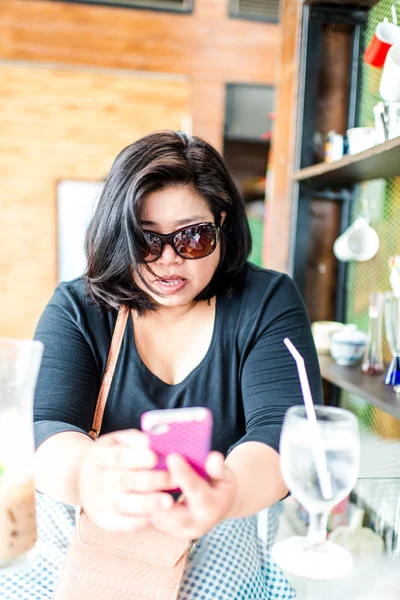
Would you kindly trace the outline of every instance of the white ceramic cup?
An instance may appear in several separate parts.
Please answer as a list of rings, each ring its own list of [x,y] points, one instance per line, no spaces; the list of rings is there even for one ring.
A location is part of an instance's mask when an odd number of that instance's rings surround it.
[[[387,125],[388,139],[390,140],[400,136],[400,102],[387,102],[385,103],[387,118]]]
[[[355,127],[347,130],[347,135],[349,146],[349,154],[355,154],[361,152],[376,145],[377,141],[375,129],[370,127]]]
[[[397,44],[390,47],[384,65],[381,78],[379,91],[381,96],[385,101],[392,102],[400,102],[400,43]]]
[[[393,45],[400,42],[400,28],[397,24],[386,21],[382,21],[377,25],[376,30],[376,35],[378,38],[380,40]]]
[[[365,63],[377,68],[382,68],[384,64],[387,54],[391,46],[397,43],[400,43],[400,28],[394,23],[389,23],[386,19],[377,25],[375,32],[370,41],[364,53],[363,58]]]
[[[333,249],[335,255],[337,259],[345,262],[353,260],[360,262],[368,261],[375,256],[379,248],[379,237],[376,231],[369,224],[365,218],[359,217],[354,222],[343,234],[336,239]]]
[[[373,108],[375,120],[375,126],[377,143],[383,143],[384,141],[393,139],[400,136],[400,102],[387,102],[381,101],[374,106]]]

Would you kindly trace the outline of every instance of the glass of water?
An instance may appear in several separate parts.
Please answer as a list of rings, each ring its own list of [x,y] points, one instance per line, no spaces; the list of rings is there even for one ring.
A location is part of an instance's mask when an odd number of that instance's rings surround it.
[[[0,340],[0,574],[7,569],[18,568],[29,563],[36,540],[36,524],[33,467],[34,444],[33,439],[33,396],[42,356],[43,343],[35,341],[11,340]]]
[[[330,579],[344,576],[351,570],[353,563],[352,556],[346,549],[326,540],[327,522],[331,509],[345,498],[355,485],[359,473],[360,447],[358,421],[354,414],[346,410],[334,407],[315,406],[317,424],[330,481],[328,498],[321,486],[313,441],[315,437],[315,427],[308,421],[305,406],[295,406],[288,410],[285,417],[280,442],[281,467],[284,480],[293,495],[309,513],[309,527],[307,537],[295,536],[278,543],[272,548],[272,554],[278,564],[287,571],[305,577],[317,579]]]

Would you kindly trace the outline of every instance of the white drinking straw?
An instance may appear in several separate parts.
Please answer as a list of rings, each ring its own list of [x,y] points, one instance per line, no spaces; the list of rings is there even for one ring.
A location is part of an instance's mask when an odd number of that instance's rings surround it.
[[[321,434],[317,422],[316,415],[308,379],[303,358],[289,339],[285,337],[284,342],[296,362],[307,417],[311,427],[311,439],[317,473],[323,498],[326,500],[332,499],[332,489],[331,482],[327,466]]]

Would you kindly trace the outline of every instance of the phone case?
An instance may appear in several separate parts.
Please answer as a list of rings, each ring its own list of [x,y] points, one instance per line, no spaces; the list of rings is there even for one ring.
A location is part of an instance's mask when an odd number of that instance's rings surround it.
[[[158,463],[156,468],[166,470],[166,465],[165,459],[168,454],[175,453],[181,454],[199,475],[206,478],[205,463],[211,447],[212,423],[212,414],[210,410],[202,407],[197,408],[171,409],[152,411],[143,414],[141,420],[141,427],[149,436],[151,449],[158,455]]]

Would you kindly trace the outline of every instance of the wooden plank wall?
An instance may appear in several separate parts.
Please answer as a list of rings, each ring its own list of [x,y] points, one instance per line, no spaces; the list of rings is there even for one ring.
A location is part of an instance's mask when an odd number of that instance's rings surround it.
[[[0,0],[0,58],[126,69],[158,73],[181,74],[189,77],[191,84],[191,112],[193,119],[193,133],[206,138],[218,148],[222,148],[224,104],[225,82],[240,82],[274,84],[280,43],[280,25],[229,18],[227,0],[195,0],[193,14],[175,14],[158,11],[130,9],[81,4],[52,2],[37,0],[9,0],[2,4]]]
[[[0,204],[1,241],[0,264],[0,337],[31,337],[38,318],[57,283],[56,182],[63,179],[100,180],[105,177],[116,154],[129,143],[153,129],[180,128],[182,119],[189,111],[189,87],[186,81],[149,79],[58,68],[11,66],[1,65],[0,70],[0,145],[1,149],[0,178],[1,197]]]
[[[0,0],[0,142],[1,150],[0,179],[0,216],[4,242],[0,256],[0,336],[31,337],[39,315],[57,282],[56,182],[66,178],[99,179],[105,175],[115,154],[134,139],[154,129],[180,128],[183,116],[191,115],[194,134],[202,136],[222,150],[225,102],[225,83],[232,82],[275,84],[280,38],[279,25],[228,18],[228,0],[196,0],[194,13],[190,15],[38,0]]]

